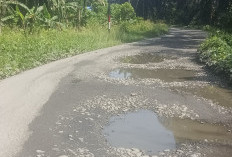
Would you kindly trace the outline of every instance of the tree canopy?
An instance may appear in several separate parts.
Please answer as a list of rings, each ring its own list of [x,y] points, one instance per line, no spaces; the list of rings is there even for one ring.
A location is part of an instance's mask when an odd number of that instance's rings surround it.
[[[191,24],[204,25],[212,25],[220,27],[229,28],[232,26],[232,0],[116,0],[116,2],[121,3],[127,2],[129,1],[135,9],[137,16],[141,16],[145,19],[159,20],[163,20],[169,23],[173,23],[187,25]]]
[[[86,20],[94,16],[96,21],[107,21],[107,3],[109,2],[112,6],[112,14],[116,22],[123,20],[133,19],[136,15],[145,19],[149,19],[154,21],[161,20],[171,24],[194,25],[210,25],[219,27],[230,30],[232,25],[232,0],[158,0],[0,0],[0,31],[2,26],[5,24],[21,26],[23,28],[32,28],[35,26],[58,27],[62,27],[62,24],[74,26],[86,25],[87,21]],[[89,11],[85,6],[91,6],[93,12]],[[123,5],[116,5],[121,4]]]

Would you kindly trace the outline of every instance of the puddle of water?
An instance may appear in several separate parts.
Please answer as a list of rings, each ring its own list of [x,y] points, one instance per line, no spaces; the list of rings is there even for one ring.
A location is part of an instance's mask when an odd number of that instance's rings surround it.
[[[202,124],[196,121],[194,121],[187,119],[169,118],[165,118],[167,119],[160,119],[161,122],[167,129],[172,131],[175,137],[175,139],[176,143],[180,143],[186,140],[196,141],[208,139],[206,140],[211,141],[223,143],[227,143],[232,144],[232,135],[230,132],[229,133],[225,127],[217,125],[206,123]]]
[[[114,70],[109,73],[110,78],[111,77],[112,78],[127,79],[132,77],[132,73],[128,71],[125,69],[116,69]]]
[[[187,89],[189,88],[181,88],[182,91],[188,92],[193,94],[199,97],[202,97],[206,99],[211,100],[215,103],[217,103],[222,106],[227,107],[232,107],[232,90],[217,86],[204,86],[206,87],[198,88],[193,88]]]
[[[117,117],[114,117],[110,119],[110,125],[104,128],[104,133],[109,143],[115,147],[136,148],[140,148],[138,149],[144,150],[149,153],[155,153],[161,150],[167,149],[168,148],[173,150],[176,146],[174,137],[171,131],[167,130],[159,121],[157,117],[153,112],[145,110],[141,110],[141,111],[134,113],[130,113],[126,115],[121,115]]]
[[[174,58],[169,56],[165,56],[157,55],[149,53],[143,53],[145,54],[141,54],[132,56],[128,56],[120,58],[120,62],[124,63],[139,64],[155,63],[161,62],[165,60],[166,59],[174,59]]]
[[[226,131],[228,130],[222,126],[210,124],[202,124],[196,121],[188,120],[183,120],[175,118],[159,118],[154,112],[147,110],[140,110],[134,113],[130,113],[123,115],[117,116],[110,119],[109,125],[104,128],[103,132],[107,140],[113,147],[136,148],[141,149],[150,155],[155,154],[166,149],[175,149],[177,145],[184,141],[189,140],[193,141],[204,140],[213,141],[218,143],[220,142],[230,144],[232,144],[232,134]]]
[[[121,69],[116,69],[110,72],[109,75],[112,78],[129,79],[133,78],[134,79],[142,78],[140,79],[149,78],[153,78],[162,80],[166,82],[173,82],[173,81],[177,82],[181,82],[185,81],[194,80],[196,72],[191,70],[175,69],[159,69],[155,70],[143,69],[139,69],[133,68],[135,69],[128,69],[125,68]]]

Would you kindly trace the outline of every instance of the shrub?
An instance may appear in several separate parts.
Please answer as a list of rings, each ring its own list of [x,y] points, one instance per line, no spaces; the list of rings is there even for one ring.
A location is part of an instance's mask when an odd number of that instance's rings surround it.
[[[200,57],[201,61],[205,62],[207,65],[215,69],[216,72],[225,72],[232,80],[232,35],[229,33],[224,32],[220,30],[216,30],[208,27],[208,30],[210,30],[210,35],[208,39],[201,45],[200,52]]]
[[[119,4],[112,4],[111,7],[111,11],[112,17],[115,21],[116,23],[120,23],[122,21],[126,21],[133,20],[137,17],[136,16],[134,9],[131,5],[131,4],[127,2],[121,5]]]
[[[111,7],[111,15],[115,23],[119,23],[121,20],[121,5],[119,4],[112,4]]]
[[[121,5],[121,18],[123,21],[127,21],[133,19],[135,19],[136,15],[134,9],[131,5],[131,4],[127,2]]]

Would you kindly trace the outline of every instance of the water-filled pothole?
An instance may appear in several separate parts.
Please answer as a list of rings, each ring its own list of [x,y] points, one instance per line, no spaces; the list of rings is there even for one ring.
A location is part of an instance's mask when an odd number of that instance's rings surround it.
[[[143,150],[144,150],[149,153],[155,153],[162,150],[167,149],[165,148],[173,149],[176,147],[175,140],[174,136],[171,131],[167,130],[159,121],[157,117],[153,112],[145,110],[141,110],[141,111],[134,113],[130,113],[125,115],[121,115],[116,117],[112,117],[110,120],[110,125],[105,127],[103,132],[104,132],[108,141],[112,146],[116,147],[133,148],[137,148]]]
[[[154,112],[147,110],[139,110],[139,111],[113,117],[110,120],[109,125],[104,128],[103,133],[110,144],[115,147],[132,148],[137,148],[145,152],[150,155],[155,154],[166,149],[174,149],[181,143],[185,141],[206,141],[217,143],[232,144],[232,134],[228,132],[226,128],[222,126],[210,124],[202,124],[196,121],[188,120],[184,120],[172,118],[161,118],[157,116]]]
[[[120,61],[120,62],[124,63],[139,64],[155,63],[158,63],[164,61],[166,59],[174,59],[174,57],[168,56],[166,56],[158,55],[150,53],[143,53],[145,54],[141,54],[130,56],[126,56],[119,59]]]
[[[226,127],[219,125],[207,123],[202,123],[188,119],[170,118],[161,118],[160,121],[166,128],[166,129],[171,130],[174,135],[176,143],[180,143],[187,140],[194,141],[206,141],[216,143],[227,144],[232,145],[232,133],[227,131],[229,130]]]
[[[211,100],[215,103],[219,103],[217,104],[226,107],[232,107],[232,90],[228,88],[224,88],[219,86],[208,85],[210,86],[207,86],[199,88],[178,88],[178,90],[179,90],[196,95],[196,96],[205,98],[206,99]],[[176,90],[175,88],[174,90]]]
[[[137,79],[153,78],[162,80],[166,82],[174,82],[172,81],[179,82],[188,81],[196,79],[196,71],[191,70],[177,69],[158,69],[154,70],[146,69],[141,69],[133,68],[131,69],[127,68],[123,68],[119,69],[116,69],[110,72],[109,75],[111,78],[128,79],[132,79],[130,78]]]

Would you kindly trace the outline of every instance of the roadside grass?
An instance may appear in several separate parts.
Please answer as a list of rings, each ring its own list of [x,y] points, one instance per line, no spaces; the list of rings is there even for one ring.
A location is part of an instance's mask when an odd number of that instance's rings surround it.
[[[110,33],[106,29],[99,25],[88,26],[79,30],[69,28],[61,31],[56,29],[50,30],[40,30],[39,32],[27,35],[22,31],[17,29],[13,29],[5,28],[3,32],[0,36],[0,79],[3,79],[29,69],[63,58],[98,49],[112,46],[143,39],[147,37],[154,37],[166,33],[168,30],[168,26],[164,24],[160,23],[155,24],[151,22],[147,21],[141,21],[132,24],[128,22],[117,26],[113,27]]]
[[[202,43],[200,49],[200,60],[205,63],[210,67],[216,72],[225,74],[230,80],[231,82],[232,78],[232,34],[224,31],[213,28],[208,27],[207,30],[209,32],[209,36],[207,40]]]

